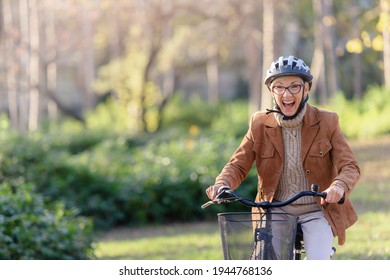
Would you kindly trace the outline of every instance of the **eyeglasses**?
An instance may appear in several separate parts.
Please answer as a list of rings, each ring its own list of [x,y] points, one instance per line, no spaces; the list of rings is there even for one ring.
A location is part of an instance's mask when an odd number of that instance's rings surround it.
[[[294,84],[287,87],[281,86],[273,86],[272,88],[272,92],[278,95],[282,95],[284,94],[286,89],[292,94],[296,94],[300,92],[303,86],[303,84]]]

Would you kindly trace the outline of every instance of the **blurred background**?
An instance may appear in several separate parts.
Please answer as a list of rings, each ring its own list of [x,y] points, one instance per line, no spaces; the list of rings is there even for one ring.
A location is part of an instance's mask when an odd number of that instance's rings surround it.
[[[126,109],[128,114],[128,129],[134,132],[159,130],[161,123],[161,114],[176,93],[186,100],[196,95],[212,104],[227,99],[248,98],[251,111],[271,106],[270,97],[263,85],[263,74],[273,60],[282,55],[292,54],[302,58],[312,69],[315,81],[311,96],[322,105],[338,92],[342,92],[348,98],[361,99],[370,85],[390,85],[389,0],[360,0],[340,1],[324,0],[274,1],[235,0],[213,1],[165,0],[125,1],[94,0],[74,1],[1,0],[0,46],[2,54],[0,73],[1,89],[1,111],[7,114],[12,127],[20,131],[32,131],[40,128],[42,120],[55,120],[65,116],[84,122],[86,113],[95,109],[98,104],[109,99]]]
[[[278,1],[244,0],[24,0],[0,0],[0,182],[0,244],[0,258],[93,258],[96,233],[106,232],[114,228],[210,220],[218,211],[225,210],[221,205],[210,211],[201,210],[199,206],[206,201],[204,190],[213,180],[236,147],[247,129],[248,118],[253,112],[272,107],[271,96],[263,84],[265,72],[273,60],[282,55],[294,55],[301,58],[310,66],[314,79],[309,102],[338,112],[344,133],[363,152],[372,151],[361,142],[378,147],[373,139],[378,139],[380,149],[360,155],[375,171],[382,170],[381,187],[388,186],[389,172],[381,169],[384,159],[378,163],[371,163],[387,152],[386,137],[390,131],[390,0],[282,0]],[[253,195],[257,179],[252,173],[243,184],[243,194]],[[357,204],[367,206],[367,197],[360,195]],[[375,197],[371,202],[378,207],[384,204]],[[379,184],[362,181],[375,188]]]

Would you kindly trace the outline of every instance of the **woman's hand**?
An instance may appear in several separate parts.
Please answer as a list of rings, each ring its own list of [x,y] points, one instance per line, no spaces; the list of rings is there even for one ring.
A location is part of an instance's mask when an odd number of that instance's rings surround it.
[[[213,185],[206,189],[206,193],[210,200],[214,200],[218,194],[220,189],[223,187],[227,187],[226,186],[220,185]]]
[[[343,198],[345,190],[341,183],[340,183],[336,181],[331,184],[331,186],[324,191],[325,193],[326,191],[327,195],[325,199],[322,198],[321,200],[321,204],[330,203],[337,203]]]

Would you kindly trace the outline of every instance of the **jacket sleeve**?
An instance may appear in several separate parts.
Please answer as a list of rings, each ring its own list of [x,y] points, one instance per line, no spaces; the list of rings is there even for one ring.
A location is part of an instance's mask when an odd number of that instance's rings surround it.
[[[224,185],[228,186],[233,189],[237,188],[241,183],[247,176],[251,170],[255,159],[255,154],[253,150],[254,141],[253,136],[252,129],[254,118],[254,114],[251,118],[248,131],[242,140],[241,143],[237,149],[233,154],[228,162],[224,167],[221,172],[216,178],[215,185]]]

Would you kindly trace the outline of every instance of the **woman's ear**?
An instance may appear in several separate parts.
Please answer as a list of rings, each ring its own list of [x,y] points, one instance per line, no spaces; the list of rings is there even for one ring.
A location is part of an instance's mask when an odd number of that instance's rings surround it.
[[[307,95],[310,89],[310,87],[309,83],[305,82],[304,85],[304,91],[305,95]]]

